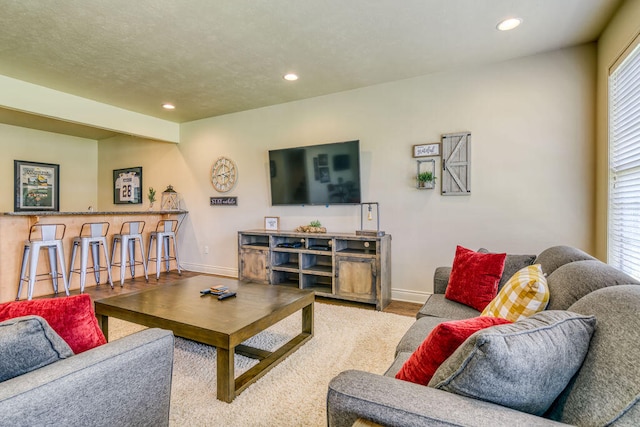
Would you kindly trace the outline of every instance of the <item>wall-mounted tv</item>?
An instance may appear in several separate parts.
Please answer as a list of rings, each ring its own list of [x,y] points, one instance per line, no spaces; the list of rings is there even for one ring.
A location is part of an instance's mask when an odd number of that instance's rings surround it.
[[[343,204],[357,204],[361,203],[360,161],[359,140],[309,146],[274,150],[269,151],[270,184],[272,205],[320,205]]]

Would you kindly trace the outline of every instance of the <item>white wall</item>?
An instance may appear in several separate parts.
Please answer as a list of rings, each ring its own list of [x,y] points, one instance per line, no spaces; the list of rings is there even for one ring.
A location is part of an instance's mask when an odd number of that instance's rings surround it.
[[[591,252],[593,248],[595,79],[596,47],[592,44],[476,68],[432,75],[182,124],[180,145],[167,148],[161,144],[128,140],[100,141],[100,210],[111,210],[112,184],[108,171],[120,167],[144,165],[145,186],[163,187],[170,183],[181,193],[189,213],[182,228],[182,261],[189,269],[231,275],[237,272],[237,231],[262,227],[264,215],[279,216],[284,230],[318,219],[331,231],[354,232],[359,226],[359,207],[270,207],[268,187],[268,149],[360,139],[363,200],[381,203],[381,228],[392,235],[392,282],[394,299],[423,301],[432,289],[432,276],[435,266],[451,264],[456,245],[517,253],[536,253],[553,244],[573,245]],[[472,195],[465,197],[442,197],[438,191],[415,190],[416,161],[411,157],[412,145],[439,141],[441,134],[467,130],[472,132]],[[209,197],[218,195],[209,182],[210,167],[220,155],[235,159],[239,169],[239,183],[226,195],[238,196],[238,207],[210,207]],[[210,248],[209,254],[203,254],[204,245]]]
[[[14,126],[0,124],[0,195],[0,212],[11,212],[14,208],[14,160],[19,160],[58,164],[60,165],[60,211],[86,211],[89,206],[97,207],[97,181],[98,148],[97,141]]]

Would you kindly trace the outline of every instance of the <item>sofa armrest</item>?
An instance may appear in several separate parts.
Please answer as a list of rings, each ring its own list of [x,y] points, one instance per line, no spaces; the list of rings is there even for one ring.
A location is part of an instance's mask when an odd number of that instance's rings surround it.
[[[434,274],[434,294],[443,294],[445,293],[452,267],[436,267]]]
[[[0,384],[0,426],[31,426],[35,425],[98,426],[131,425],[168,426],[173,360],[174,341],[173,332],[159,329],[147,329],[6,381]]]
[[[333,427],[350,427],[359,417],[386,426],[471,426],[475,425],[510,426],[518,425],[535,426],[557,426],[563,424],[494,404],[391,378],[366,372],[352,370],[343,372],[330,381],[327,399],[327,408],[328,426]]]

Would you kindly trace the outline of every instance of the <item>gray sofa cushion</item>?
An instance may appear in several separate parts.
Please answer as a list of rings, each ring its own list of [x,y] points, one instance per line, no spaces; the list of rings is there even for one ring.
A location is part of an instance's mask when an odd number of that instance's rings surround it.
[[[452,267],[441,266],[436,268],[434,274],[434,294],[445,294],[449,279],[452,269]]]
[[[637,361],[638,347],[640,340],[640,285],[622,285],[597,290],[584,297],[570,307],[573,312],[597,316],[597,328],[592,338],[589,352],[571,387],[566,390],[555,405],[549,417],[575,425],[638,425],[640,389],[640,365]]]
[[[584,260],[594,260],[594,257],[579,249],[568,246],[555,246],[547,249],[540,253],[534,262],[536,264],[541,264],[543,271],[547,276],[554,272],[558,268],[563,265],[572,262]]]
[[[574,303],[591,292],[606,287],[625,284],[640,284],[638,281],[624,273],[598,260],[584,260],[566,264],[560,267],[547,277],[548,286],[550,293],[549,303],[546,309],[553,310],[566,310]]]
[[[386,376],[395,378],[395,376],[400,370],[404,364],[411,356],[413,352],[402,352],[398,353],[394,361],[384,374]]]
[[[479,316],[480,312],[473,308],[465,305],[445,298],[444,294],[431,294],[416,316],[417,318],[426,317],[430,317],[445,318],[441,321],[447,320],[459,320]]]
[[[505,261],[503,273],[499,283],[498,290],[501,290],[508,280],[517,272],[523,268],[533,264],[536,258],[536,255],[515,255],[507,254]],[[477,252],[485,253],[489,253],[490,251],[484,248],[480,248]]]
[[[479,331],[470,337],[438,369],[429,383],[431,387],[491,402],[536,415],[542,415],[565,388],[575,373],[580,367],[589,348],[589,344],[596,322],[595,317],[581,315],[565,311],[545,311],[512,324],[496,326]]]
[[[420,345],[437,325],[443,322],[459,319],[444,318],[427,316],[419,319],[411,325],[396,347],[396,355],[403,352],[413,353]],[[470,317],[475,317],[480,314],[475,315]]]
[[[41,316],[25,316],[7,320],[0,323],[0,381],[4,381],[18,376],[66,358],[73,356],[73,352],[66,343],[49,325]]]

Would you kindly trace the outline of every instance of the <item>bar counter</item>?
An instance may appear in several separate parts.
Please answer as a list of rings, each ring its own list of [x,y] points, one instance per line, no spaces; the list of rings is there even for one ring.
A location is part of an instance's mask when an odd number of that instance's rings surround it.
[[[129,221],[146,221],[143,235],[145,254],[146,255],[150,232],[155,230],[157,222],[162,219],[177,219],[180,225],[188,211],[182,210],[146,210],[142,211],[91,211],[69,212],[36,211],[8,212],[0,213],[0,302],[15,301],[18,287],[24,243],[28,238],[30,226],[36,223],[49,224],[65,224],[66,230],[63,241],[65,264],[64,268],[68,273],[73,238],[79,235],[82,224],[93,222],[108,222],[110,225],[107,238],[109,255],[111,254],[112,236],[120,232],[122,223]],[[53,293],[51,279],[37,281],[34,288],[34,297]],[[39,256],[38,273],[48,272],[48,257],[44,249]],[[73,274],[69,289],[80,289],[79,274]],[[120,267],[113,267],[112,272],[114,286],[119,286]],[[86,286],[95,286],[95,280],[92,274],[87,274]],[[101,280],[102,286],[108,286],[107,274],[103,271]],[[21,299],[26,299],[28,284],[24,283]],[[144,275],[142,267],[137,265],[135,277]],[[61,279],[58,292],[64,292]],[[80,265],[78,252],[75,269]],[[125,284],[130,275],[128,270],[125,279]],[[172,261],[171,269],[175,269],[175,261]],[[150,279],[155,281],[155,273]],[[154,271],[156,264],[152,264]]]

